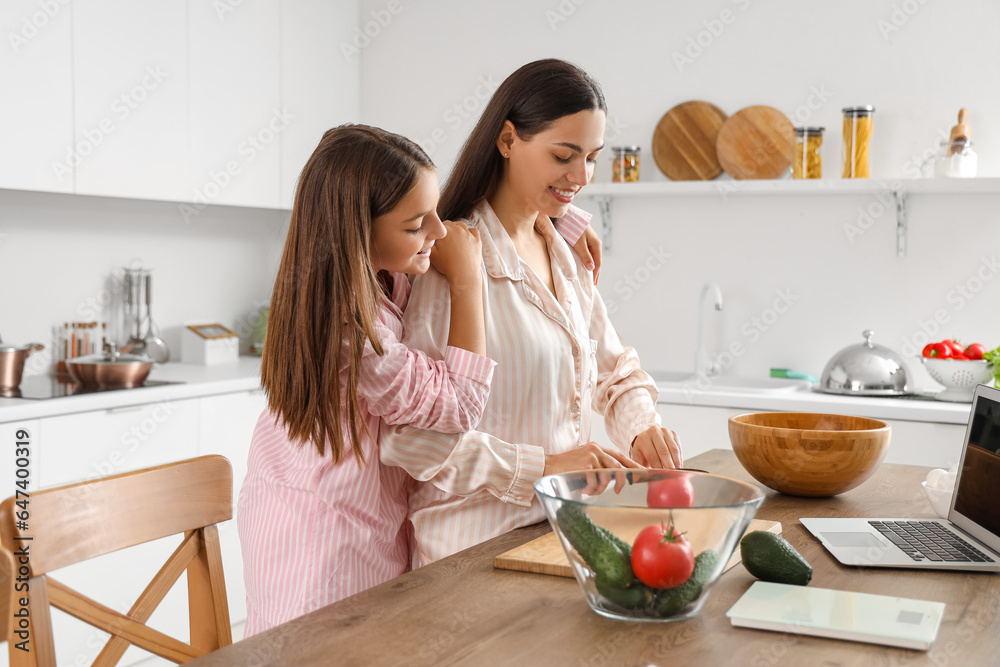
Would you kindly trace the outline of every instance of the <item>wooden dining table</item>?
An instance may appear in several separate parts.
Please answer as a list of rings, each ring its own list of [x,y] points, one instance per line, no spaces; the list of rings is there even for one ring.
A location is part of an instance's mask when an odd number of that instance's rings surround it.
[[[855,489],[835,497],[817,498],[792,497],[768,490],[756,518],[782,522],[782,534],[815,569],[810,586],[945,602],[946,608],[936,641],[928,652],[732,627],[725,614],[755,580],[740,564],[721,576],[698,616],[686,621],[645,623],[614,620],[596,614],[587,606],[577,581],[564,577],[494,569],[493,557],[550,531],[547,522],[520,528],[190,662],[193,667],[248,665],[540,665],[594,667],[618,665],[701,665],[798,666],[895,665],[976,666],[1000,665],[1000,578],[997,574],[842,567],[798,521],[799,517],[934,517],[920,485],[929,469],[884,463],[871,478]],[[712,450],[686,461],[688,466],[752,482],[730,450]]]

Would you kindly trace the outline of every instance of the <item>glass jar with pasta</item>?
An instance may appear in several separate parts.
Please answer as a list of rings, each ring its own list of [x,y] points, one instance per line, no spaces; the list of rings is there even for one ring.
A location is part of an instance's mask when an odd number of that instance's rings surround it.
[[[822,160],[820,150],[823,140],[824,127],[800,127],[795,129],[796,137],[794,150],[793,179],[817,179],[822,177]]]
[[[873,127],[873,115],[875,110],[874,106],[844,107],[843,112],[843,178],[869,178],[869,150]]]
[[[631,182],[639,182],[639,156],[640,148],[637,146],[620,146],[612,148],[612,182],[616,183]]]

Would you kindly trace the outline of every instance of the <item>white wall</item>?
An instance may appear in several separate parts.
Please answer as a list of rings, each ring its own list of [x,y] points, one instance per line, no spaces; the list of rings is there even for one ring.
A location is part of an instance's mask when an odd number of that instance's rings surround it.
[[[183,321],[218,321],[244,334],[249,331],[250,315],[267,303],[286,231],[288,212],[208,205],[188,224],[175,203],[0,190],[0,283],[4,284],[0,333],[6,343],[43,342],[47,349],[29,357],[26,374],[46,371],[51,350],[51,328],[67,321],[90,321],[110,315],[120,303],[120,268],[133,263],[153,269],[152,313],[175,360],[180,359],[180,332]]]
[[[1000,176],[1000,131],[993,122],[1000,111],[1000,47],[995,38],[1000,5],[986,0],[813,2],[744,0],[701,2],[580,0],[464,2],[457,0],[404,0],[401,10],[362,53],[361,119],[420,140],[446,173],[483,106],[483,81],[498,83],[520,65],[540,57],[559,57],[579,63],[602,83],[609,105],[608,145],[636,143],[643,148],[642,181],[664,181],[649,153],[651,133],[660,116],[675,104],[692,99],[708,100],[730,114],[755,103],[775,106],[800,124],[826,125],[825,172],[830,179],[838,174],[841,107],[869,103],[877,107],[872,152],[873,178],[912,176],[922,154],[950,129],[961,106],[967,107],[982,176]],[[1000,254],[1000,230],[994,215],[1000,195],[911,195],[908,257],[895,258],[895,216],[887,208],[863,235],[850,240],[843,227],[856,223],[863,208],[879,213],[880,203],[874,196],[713,196],[615,200],[615,226],[600,286],[622,336],[637,347],[647,368],[692,370],[698,293],[706,280],[718,281],[725,296],[723,341],[744,343],[745,351],[728,372],[761,376],[771,367],[787,367],[819,374],[828,358],[843,346],[860,342],[862,329],[875,328],[878,341],[900,350],[938,313],[946,323],[938,333],[1000,346],[1000,282],[996,266],[982,260]],[[778,290],[790,290],[796,301],[754,340],[752,317],[766,317]],[[672,255],[662,268],[649,272],[644,268],[654,246]],[[675,57],[699,39],[707,45],[679,66]],[[362,19],[386,8],[385,0],[363,0]],[[607,159],[601,158],[596,180],[610,180]],[[965,283],[977,291],[969,301],[954,290]],[[593,203],[582,197],[579,204],[595,212]]]

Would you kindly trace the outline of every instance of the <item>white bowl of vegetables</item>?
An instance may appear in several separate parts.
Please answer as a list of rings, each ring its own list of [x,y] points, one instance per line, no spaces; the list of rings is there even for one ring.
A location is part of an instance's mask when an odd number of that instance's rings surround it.
[[[997,375],[1000,375],[1000,348],[988,352],[983,345],[976,343],[966,346],[949,339],[940,342],[928,344],[923,350],[922,363],[933,380],[946,388],[934,396],[939,400],[958,402],[972,402],[974,395],[975,387],[980,384],[993,385]]]

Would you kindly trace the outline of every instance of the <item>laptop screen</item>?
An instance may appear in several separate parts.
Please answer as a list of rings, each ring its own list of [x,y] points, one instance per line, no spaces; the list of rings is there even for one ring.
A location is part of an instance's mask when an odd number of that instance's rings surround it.
[[[954,510],[971,520],[994,535],[1000,537],[1000,500],[996,491],[1000,485],[1000,399],[1000,391],[980,388],[977,393],[968,430],[968,440],[958,480]]]

